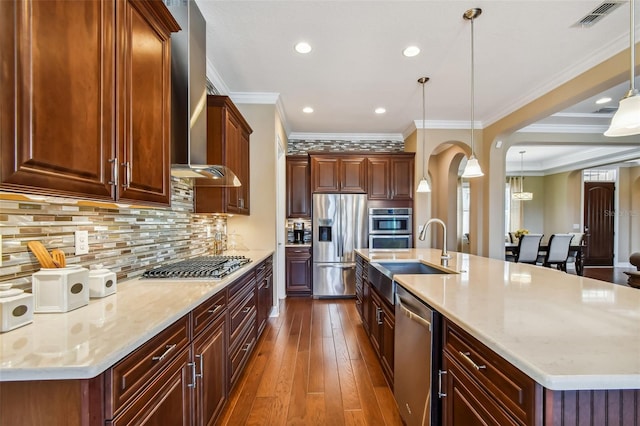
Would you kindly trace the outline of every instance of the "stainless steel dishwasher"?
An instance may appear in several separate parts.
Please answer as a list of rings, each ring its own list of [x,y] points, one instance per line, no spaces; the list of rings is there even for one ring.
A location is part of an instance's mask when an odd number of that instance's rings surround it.
[[[438,425],[440,417],[437,382],[433,373],[440,365],[439,314],[397,283],[395,298],[395,339],[394,362],[394,394],[402,418],[407,426],[420,425]]]

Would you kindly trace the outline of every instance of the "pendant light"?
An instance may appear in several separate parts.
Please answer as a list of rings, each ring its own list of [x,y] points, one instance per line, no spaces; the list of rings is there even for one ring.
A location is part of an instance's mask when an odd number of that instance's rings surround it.
[[[474,19],[478,17],[482,13],[482,9],[478,8],[474,8],[466,11],[463,15],[463,19],[471,21],[471,155],[466,164],[462,177],[465,178],[469,178],[480,177],[484,175],[477,159],[474,153],[474,72],[474,31],[473,27]]]
[[[619,103],[619,108],[612,119],[610,127],[604,134],[605,136],[614,137],[635,135],[640,133],[640,95],[638,91],[635,87],[635,47],[634,0],[629,0],[630,8],[630,89],[625,96]]]
[[[431,192],[430,186],[426,178],[425,155],[425,149],[426,147],[425,140],[425,84],[429,81],[429,77],[422,77],[417,80],[422,86],[422,158],[422,178],[419,183],[416,192],[421,193],[426,193]]]
[[[520,151],[521,159],[521,167],[520,184],[520,188],[519,192],[514,192],[511,197],[515,200],[525,201],[532,200],[533,196],[534,195],[530,192],[524,192],[523,189],[523,156],[526,151]]]

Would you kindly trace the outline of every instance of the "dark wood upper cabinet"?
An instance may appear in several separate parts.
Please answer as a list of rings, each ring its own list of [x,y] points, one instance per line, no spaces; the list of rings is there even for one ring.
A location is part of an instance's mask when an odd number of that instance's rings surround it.
[[[292,218],[311,218],[311,198],[310,175],[310,168],[308,156],[287,156],[286,161],[286,189],[287,211],[287,217]]]
[[[389,154],[372,156],[368,157],[368,199],[373,200],[402,200],[409,201],[413,200],[414,184],[414,153]]]
[[[207,164],[224,165],[230,168],[239,179],[242,185],[238,187],[219,187],[211,186],[212,181],[207,179],[196,179],[194,187],[195,209],[196,213],[230,213],[250,215],[250,149],[249,145],[252,129],[228,96],[210,95],[207,98]]]
[[[348,193],[367,193],[367,160],[366,156],[355,155],[331,154],[310,154],[311,173],[312,193],[318,192],[323,193],[339,192]]]
[[[5,190],[75,197],[170,205],[170,33],[180,29],[162,1],[92,1],[70,2],[62,0],[38,1],[20,0],[0,3],[0,103],[0,148],[2,155],[0,166],[0,187]]]

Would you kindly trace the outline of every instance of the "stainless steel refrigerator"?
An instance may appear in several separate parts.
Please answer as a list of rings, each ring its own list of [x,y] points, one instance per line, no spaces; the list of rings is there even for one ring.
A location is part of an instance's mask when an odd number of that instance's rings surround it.
[[[367,201],[366,194],[314,194],[312,218],[313,224],[313,279],[314,297],[350,297],[355,296],[355,249],[367,247]]]

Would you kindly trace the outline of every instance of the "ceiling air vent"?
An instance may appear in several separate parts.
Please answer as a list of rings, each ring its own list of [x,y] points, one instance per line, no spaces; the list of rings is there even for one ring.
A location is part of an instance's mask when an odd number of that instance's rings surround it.
[[[573,25],[573,27],[578,27],[582,28],[586,27],[590,27],[612,12],[614,10],[627,1],[619,0],[621,1],[606,1],[597,6],[597,7]]]

